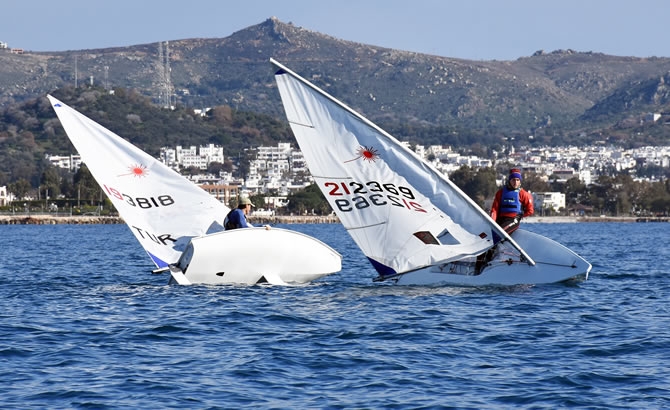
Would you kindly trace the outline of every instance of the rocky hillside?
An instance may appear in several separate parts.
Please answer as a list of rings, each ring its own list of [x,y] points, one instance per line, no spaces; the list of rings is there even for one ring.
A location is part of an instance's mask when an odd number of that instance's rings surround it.
[[[451,127],[507,135],[529,135],[549,127],[581,136],[604,127],[614,133],[624,124],[639,126],[639,119],[648,112],[669,112],[670,59],[609,56],[595,52],[575,52],[571,50],[541,51],[514,61],[474,61],[395,50],[341,40],[270,18],[262,23],[219,39],[186,39],[162,44],[162,55],[168,57],[175,103],[198,108],[219,105],[278,116],[283,114],[268,58],[273,57],[380,124],[409,124]],[[92,83],[107,88],[130,88],[158,100],[162,87],[159,43],[117,48],[40,53],[27,51],[19,55],[0,49],[0,109],[70,85],[84,86]],[[664,126],[660,125],[651,132],[661,135],[658,141],[669,141]]]

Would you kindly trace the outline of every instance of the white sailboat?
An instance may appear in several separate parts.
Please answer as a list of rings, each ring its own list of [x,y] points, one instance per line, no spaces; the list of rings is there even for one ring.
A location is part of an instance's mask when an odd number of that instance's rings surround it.
[[[282,229],[249,228],[224,231],[222,223],[230,209],[205,191],[154,158],[122,138],[51,96],[47,96],[68,136],[100,186],[156,266],[156,272],[170,270],[172,282],[183,284],[220,284],[225,283],[252,284],[267,282],[274,284],[306,283],[341,270],[341,255],[330,247],[316,239],[298,232]]]
[[[465,286],[507,285],[553,283],[576,278],[585,280],[591,268],[590,264],[571,250],[546,237],[519,229],[511,237],[494,222],[485,212],[446,177],[376,125],[278,62],[270,59],[277,70],[275,76],[288,120],[315,181],[349,233],[380,275],[375,280],[391,280],[399,284],[447,284]],[[490,250],[485,266],[476,263],[476,257]]]

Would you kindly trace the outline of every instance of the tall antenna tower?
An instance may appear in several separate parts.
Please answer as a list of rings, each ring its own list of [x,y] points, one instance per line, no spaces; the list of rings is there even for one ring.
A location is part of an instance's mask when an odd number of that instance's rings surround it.
[[[158,61],[156,67],[156,75],[157,79],[156,84],[159,105],[160,105],[164,108],[170,108],[172,105],[173,87],[171,83],[171,70],[169,61],[170,59],[168,42],[164,42],[164,46],[162,42],[158,42]]]

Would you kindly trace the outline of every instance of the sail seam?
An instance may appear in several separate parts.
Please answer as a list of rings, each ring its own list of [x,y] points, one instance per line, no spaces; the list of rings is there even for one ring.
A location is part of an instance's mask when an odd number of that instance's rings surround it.
[[[312,175],[313,178],[324,179],[334,179],[349,180],[353,180],[353,177],[347,176],[326,176]]]
[[[289,119],[289,123],[292,124],[308,128],[316,128],[312,125],[296,122],[297,121],[290,121]]]
[[[363,229],[376,226],[383,225],[387,223],[386,221],[384,222],[382,222],[374,224],[360,226],[354,227],[345,227],[345,228],[347,231],[352,230]]]

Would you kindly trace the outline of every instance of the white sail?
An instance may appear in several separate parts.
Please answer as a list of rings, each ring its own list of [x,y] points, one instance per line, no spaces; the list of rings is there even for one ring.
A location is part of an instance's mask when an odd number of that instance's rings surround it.
[[[448,179],[386,132],[345,105],[277,62],[270,60],[278,69],[275,76],[289,123],[308,164],[311,174],[345,227],[382,277],[411,271],[425,267],[460,260],[480,254],[494,246],[494,233],[512,243],[524,260],[533,265],[532,259],[475,203]]]
[[[51,96],[47,96],[69,138],[94,177],[158,268],[164,268],[177,261],[191,238],[223,230],[222,222],[229,210],[224,204],[168,167],[122,138]]]

